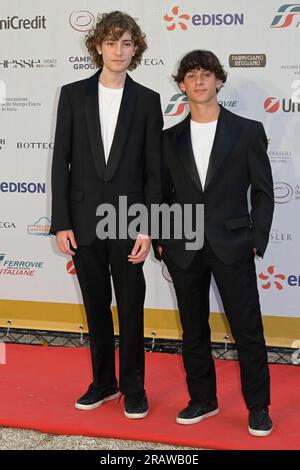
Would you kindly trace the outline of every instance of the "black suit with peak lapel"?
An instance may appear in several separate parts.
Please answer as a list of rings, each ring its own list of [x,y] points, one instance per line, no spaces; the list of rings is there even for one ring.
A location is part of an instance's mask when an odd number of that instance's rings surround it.
[[[236,115],[221,107],[213,146],[210,157],[204,188],[202,188],[193,153],[190,132],[190,115],[177,125],[164,131],[164,186],[165,198],[168,202],[181,204],[194,203],[204,204],[204,222],[205,236],[219,258],[226,264],[231,264],[247,254],[250,248],[256,247],[261,257],[267,246],[274,208],[272,174],[266,150],[267,141],[262,124]],[[169,257],[179,266],[187,267],[192,261],[197,251],[186,251],[184,247],[186,239],[163,242]],[[247,195],[250,186],[251,209],[249,214]]]
[[[262,124],[236,115],[221,107],[212,149],[210,156],[204,188],[201,184],[193,152],[190,129],[190,114],[178,124],[164,131],[163,147],[164,187],[165,200],[170,204],[204,204],[204,247],[200,250],[187,250],[185,246],[186,240],[160,240],[163,247],[163,258],[173,279],[183,330],[183,357],[187,375],[187,381],[192,401],[199,402],[216,401],[215,371],[210,349],[209,304],[210,274],[214,275],[239,353],[243,394],[248,407],[269,405],[269,375],[256,278],[253,249],[257,249],[260,256],[264,254],[268,241],[274,206],[272,174],[267,153],[267,141]],[[250,187],[251,210],[248,209],[248,191]]]
[[[107,162],[105,160],[100,124],[98,94],[99,71],[90,78],[62,86],[58,108],[52,171],[52,221],[50,233],[69,229],[73,230],[78,247],[73,257],[87,315],[90,336],[94,386],[100,391],[109,389],[116,384],[113,326],[110,307],[112,297],[110,275],[113,279],[117,303],[120,334],[120,389],[127,395],[144,389],[143,309],[145,285],[141,263],[134,265],[127,260],[134,243],[132,239],[100,240],[96,237],[96,208],[101,204],[108,203],[114,206],[118,221],[119,211],[119,196],[127,196],[127,204],[143,203],[148,206],[161,201],[161,130],[163,124],[159,94],[135,82],[127,74],[114,136]]]

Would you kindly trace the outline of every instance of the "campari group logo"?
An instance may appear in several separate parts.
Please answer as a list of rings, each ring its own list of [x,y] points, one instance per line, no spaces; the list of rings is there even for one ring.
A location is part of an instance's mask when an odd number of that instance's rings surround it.
[[[269,28],[287,28],[291,26],[299,27],[300,23],[300,4],[285,4],[280,6]]]
[[[238,13],[199,13],[191,15],[185,11],[182,11],[180,6],[178,5],[172,8],[170,12],[166,12],[163,17],[163,18],[166,23],[166,29],[169,31],[173,31],[177,29],[185,31],[191,26],[221,26],[244,25],[244,13]]]

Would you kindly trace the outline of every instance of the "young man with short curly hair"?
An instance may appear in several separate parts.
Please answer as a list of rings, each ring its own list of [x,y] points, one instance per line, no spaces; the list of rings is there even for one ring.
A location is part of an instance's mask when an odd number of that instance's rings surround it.
[[[145,294],[145,284],[142,267],[150,249],[151,241],[147,233],[141,234],[133,241],[128,235],[125,239],[110,237],[103,239],[96,237],[96,210],[99,205],[109,204],[116,210],[116,220],[119,220],[119,197],[127,196],[127,204],[142,203],[148,207],[161,201],[161,181],[160,136],[163,122],[159,94],[137,83],[127,74],[127,70],[133,70],[140,64],[143,53],[147,47],[145,36],[134,19],[125,13],[114,11],[100,16],[95,27],[86,37],[86,46],[99,70],[90,78],[63,86],[59,100],[52,170],[52,218],[51,233],[55,234],[58,248],[63,253],[73,257],[86,311],[89,329],[93,375],[93,381],[86,393],[74,404],[77,409],[88,410],[98,407],[104,402],[119,397],[119,389],[125,396],[125,416],[129,418],[142,418],[148,415],[148,405],[144,385],[143,309]],[[119,344],[120,370],[118,386],[115,372],[114,331],[110,306],[112,298],[110,274],[113,280],[117,304],[120,337]]]

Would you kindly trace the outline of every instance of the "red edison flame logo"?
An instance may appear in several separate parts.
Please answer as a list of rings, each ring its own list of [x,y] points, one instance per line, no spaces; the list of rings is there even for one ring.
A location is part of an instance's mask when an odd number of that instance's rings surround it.
[[[282,290],[283,288],[282,283],[277,279],[284,280],[286,279],[286,276],[283,274],[276,274],[274,275],[275,270],[275,266],[273,265],[274,266],[269,266],[267,270],[268,274],[269,275],[266,275],[262,273],[259,274],[259,278],[264,281],[268,281],[266,283],[262,284],[262,288],[265,289],[269,289],[273,283],[278,290]]]

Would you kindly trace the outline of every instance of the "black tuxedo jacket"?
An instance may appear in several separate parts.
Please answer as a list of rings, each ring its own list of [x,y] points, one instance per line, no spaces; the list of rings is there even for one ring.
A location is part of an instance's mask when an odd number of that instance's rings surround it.
[[[50,233],[54,234],[58,231],[73,229],[78,244],[88,245],[96,238],[96,207],[102,203],[109,203],[114,206],[118,217],[118,197],[125,194],[128,198],[128,205],[135,203],[143,203],[148,205],[161,202],[161,131],[163,124],[159,94],[135,82],[127,74],[115,132],[107,164],[105,160],[100,125],[98,97],[98,87],[99,71],[90,78],[62,86],[58,107],[55,139],[52,168],[52,220]]]
[[[253,248],[257,248],[259,256],[263,256],[267,245],[272,221],[274,205],[272,173],[267,152],[267,140],[262,123],[238,116],[221,107],[204,188],[202,188],[193,153],[190,132],[190,114],[178,124],[164,131],[163,143],[164,197],[169,204],[204,204],[204,233],[215,254],[226,264],[230,264],[248,255]],[[185,237],[181,240],[161,240],[165,252],[177,266],[184,268],[188,267],[196,254],[196,250],[190,251],[185,249]],[[248,190],[250,186],[251,208],[248,207]]]

